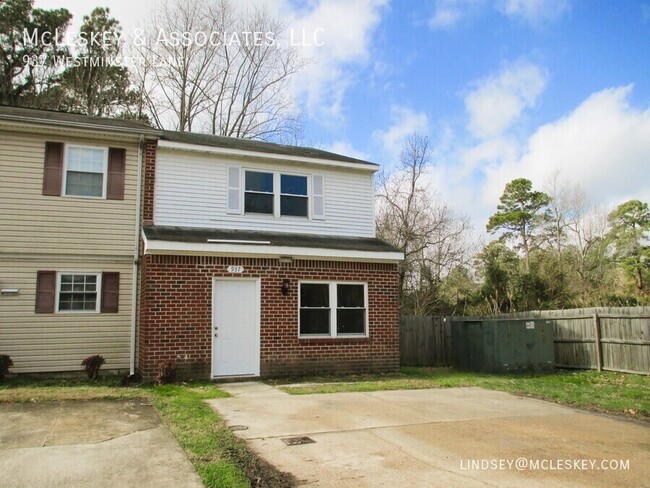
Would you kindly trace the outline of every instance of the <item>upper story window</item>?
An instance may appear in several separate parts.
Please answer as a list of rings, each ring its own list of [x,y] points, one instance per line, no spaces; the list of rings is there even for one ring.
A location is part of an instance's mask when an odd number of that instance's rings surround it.
[[[70,145],[59,142],[45,142],[42,194],[46,196],[64,196],[94,198],[113,200],[124,200],[124,196],[126,169],[126,150],[122,148]]]
[[[251,213],[274,214],[274,178],[273,173],[269,173],[253,171],[246,171],[245,184],[245,189],[244,208],[246,213]]]
[[[309,217],[309,203],[308,180],[307,176],[265,172],[246,170],[244,188],[244,213],[251,213],[266,214],[278,216]]]
[[[103,198],[105,194],[108,153],[107,148],[101,148],[74,146],[68,146],[66,150],[64,194],[68,196],[79,196]]]
[[[280,175],[281,182],[280,205],[280,215],[304,217],[308,217],[308,185],[306,176],[286,175]]]

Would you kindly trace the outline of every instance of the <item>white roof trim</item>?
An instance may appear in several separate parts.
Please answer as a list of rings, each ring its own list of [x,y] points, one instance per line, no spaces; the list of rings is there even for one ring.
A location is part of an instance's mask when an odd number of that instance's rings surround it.
[[[226,239],[207,239],[207,243],[219,243],[238,244],[261,245],[269,245],[272,243],[269,241],[256,241],[248,240]]]
[[[230,243],[205,243],[152,240],[143,235],[144,243],[144,254],[149,255],[172,255],[176,254],[193,255],[211,255],[268,258],[278,258],[282,256],[291,256],[295,259],[310,259],[344,261],[391,262],[400,262],[405,256],[400,252],[382,252],[299,247],[275,246],[265,246]]]
[[[176,150],[207,153],[228,156],[252,157],[260,159],[306,163],[331,167],[338,167],[368,171],[370,173],[374,173],[378,171],[379,167],[368,164],[348,162],[293,155],[227,148],[185,143],[163,140],[158,140],[158,149],[171,149]]]

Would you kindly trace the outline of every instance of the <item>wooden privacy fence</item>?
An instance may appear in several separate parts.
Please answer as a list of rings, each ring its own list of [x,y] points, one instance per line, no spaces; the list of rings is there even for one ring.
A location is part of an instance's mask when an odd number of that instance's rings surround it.
[[[449,318],[434,316],[402,316],[400,323],[400,360],[402,366],[451,366],[452,361],[451,352],[451,330]]]
[[[650,307],[611,307],[562,310],[538,311],[475,317],[453,317],[453,321],[491,319],[520,319],[542,318],[553,322],[554,336],[555,363],[557,367],[604,370],[650,374]],[[411,366],[447,366],[452,363],[451,352],[451,321],[449,317],[424,317],[402,316],[400,332],[402,365]]]

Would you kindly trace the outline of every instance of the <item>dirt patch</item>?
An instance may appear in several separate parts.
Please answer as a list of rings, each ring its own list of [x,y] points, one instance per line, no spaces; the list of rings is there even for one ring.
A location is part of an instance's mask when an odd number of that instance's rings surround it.
[[[290,473],[281,471],[264,459],[247,444],[241,440],[236,448],[231,449],[226,453],[236,464],[240,466],[250,481],[252,488],[288,488],[297,486],[297,479]]]

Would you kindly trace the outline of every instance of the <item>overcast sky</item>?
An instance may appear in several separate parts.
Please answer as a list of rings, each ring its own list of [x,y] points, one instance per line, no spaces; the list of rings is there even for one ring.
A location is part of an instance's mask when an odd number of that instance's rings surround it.
[[[482,230],[497,204],[506,182],[518,177],[527,177],[541,190],[551,174],[559,169],[560,177],[582,187],[594,202],[612,206],[634,197],[649,202],[650,196],[650,0],[432,0],[428,1],[350,0],[255,0],[289,23],[298,38],[307,33],[302,53],[313,61],[297,78],[294,89],[306,122],[305,144],[370,160],[388,167],[398,158],[403,139],[414,130],[430,135],[437,163],[429,177],[440,196],[458,212],[469,214],[476,230]],[[145,23],[154,0],[105,0],[99,4],[87,0],[36,0],[36,7],[67,7],[74,15],[74,31],[93,6],[107,6],[128,32]],[[319,47],[309,42],[316,32]],[[239,0],[237,4],[252,5],[253,1]]]

